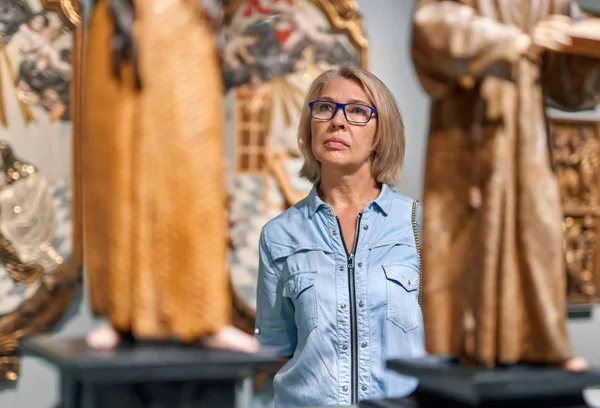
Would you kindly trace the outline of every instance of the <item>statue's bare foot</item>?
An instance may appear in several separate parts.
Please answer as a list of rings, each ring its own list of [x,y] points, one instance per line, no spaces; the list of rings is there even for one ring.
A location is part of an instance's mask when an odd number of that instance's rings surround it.
[[[589,365],[586,360],[580,357],[572,357],[567,360],[562,364],[562,368],[569,371],[576,372],[583,372],[589,369]]]
[[[252,336],[232,326],[225,326],[220,331],[213,335],[207,336],[201,339],[200,343],[207,348],[219,349],[223,349],[251,353],[259,351],[259,342]]]
[[[109,324],[104,324],[94,329],[87,335],[86,340],[89,347],[94,349],[101,350],[105,350],[112,349],[117,346],[120,340],[120,337],[116,330]]]

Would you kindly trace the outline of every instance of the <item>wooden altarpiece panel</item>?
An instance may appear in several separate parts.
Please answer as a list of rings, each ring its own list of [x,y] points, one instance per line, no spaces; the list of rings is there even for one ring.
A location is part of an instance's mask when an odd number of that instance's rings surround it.
[[[567,295],[569,304],[581,304],[600,303],[600,276],[599,241],[600,221],[600,121],[550,118],[551,139],[553,146],[553,159],[559,181],[564,215],[565,255],[565,265],[567,276]]]
[[[234,0],[226,10],[225,27],[221,34],[221,61],[225,86],[226,129],[224,134],[226,150],[230,191],[230,232],[231,246],[229,262],[237,309],[244,317],[237,325],[252,331],[255,312],[259,233],[265,223],[305,196],[312,187],[297,175],[302,163],[297,147],[296,130],[306,91],[312,80],[321,72],[339,63],[348,62],[367,68],[368,45],[357,3],[351,0]]]
[[[80,288],[82,263],[80,175],[79,156],[80,66],[82,39],[80,6],[76,0],[0,0],[0,283],[0,381],[17,381],[19,374],[19,339],[51,329],[59,320]]]

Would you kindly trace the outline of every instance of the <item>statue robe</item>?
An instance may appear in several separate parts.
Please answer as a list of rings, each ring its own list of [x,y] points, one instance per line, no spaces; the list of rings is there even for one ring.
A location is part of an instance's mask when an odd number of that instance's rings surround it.
[[[412,50],[415,67],[422,85],[432,98],[423,203],[423,307],[427,350],[431,353],[466,355],[483,364],[527,362],[560,363],[572,356],[566,323],[566,277],[563,258],[562,214],[558,183],[551,164],[544,104],[547,96],[561,106],[575,108],[593,104],[600,92],[600,61],[584,57],[546,52],[540,63],[524,58],[515,58],[514,40],[522,33],[530,33],[536,23],[555,13],[578,18],[582,15],[575,2],[567,0],[421,0],[415,9]],[[481,191],[481,208],[471,207],[469,197],[473,186]],[[473,342],[467,351],[467,330]]]
[[[85,59],[82,157],[86,266],[92,311],[96,314],[107,317],[116,329],[142,339],[162,339],[176,337],[186,342],[217,331],[231,322],[231,298],[226,263],[226,247],[227,243],[222,125],[222,81],[214,36],[197,3],[183,0],[134,0],[137,13],[133,30],[139,49],[139,67],[143,88],[135,91],[131,65],[123,64],[120,82],[112,72],[112,23],[109,16],[108,0],[98,0],[91,14],[88,30]]]

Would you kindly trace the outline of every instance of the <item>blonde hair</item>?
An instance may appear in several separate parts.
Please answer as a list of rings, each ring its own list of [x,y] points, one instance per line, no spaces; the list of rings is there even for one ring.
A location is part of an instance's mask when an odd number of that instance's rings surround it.
[[[298,133],[298,146],[304,159],[299,175],[311,182],[315,183],[320,180],[320,164],[314,156],[312,151],[311,114],[308,102],[319,99],[323,89],[328,83],[337,78],[343,78],[353,80],[360,84],[367,95],[371,103],[377,110],[377,124],[373,147],[374,153],[372,165],[372,173],[375,180],[380,183],[397,184],[400,180],[403,166],[405,150],[405,137],[403,120],[396,101],[388,87],[379,79],[371,73],[353,65],[342,65],[336,68],[323,72],[312,83],[307,94],[299,122]]]

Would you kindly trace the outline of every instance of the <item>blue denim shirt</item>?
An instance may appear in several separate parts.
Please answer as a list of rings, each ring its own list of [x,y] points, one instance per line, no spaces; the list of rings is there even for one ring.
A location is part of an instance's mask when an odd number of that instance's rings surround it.
[[[385,360],[395,357],[416,357],[424,354],[424,337],[421,310],[418,303],[419,289],[419,262],[411,220],[413,200],[393,190],[385,183],[378,198],[367,204],[362,213],[354,259],[349,258],[342,240],[339,224],[332,208],[319,198],[315,186],[307,197],[265,225],[262,230],[259,247],[260,258],[257,297],[257,311],[255,335],[263,347],[269,348],[282,356],[293,356],[274,377],[275,406],[312,406],[356,403],[357,400],[397,397],[411,393],[416,387],[416,379],[402,376],[386,369]]]

